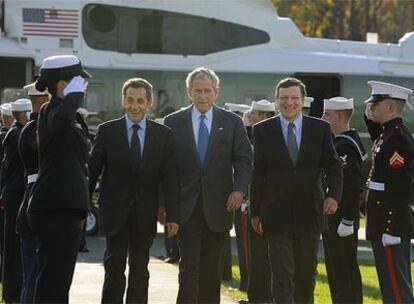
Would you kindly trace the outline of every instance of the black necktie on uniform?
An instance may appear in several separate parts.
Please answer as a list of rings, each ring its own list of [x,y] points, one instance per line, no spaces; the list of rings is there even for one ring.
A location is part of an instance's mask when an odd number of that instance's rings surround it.
[[[137,124],[132,125],[133,131],[131,139],[131,145],[130,150],[131,148],[132,159],[134,163],[135,168],[139,165],[141,158],[141,147],[139,138],[138,133],[139,128],[140,130],[140,126]]]

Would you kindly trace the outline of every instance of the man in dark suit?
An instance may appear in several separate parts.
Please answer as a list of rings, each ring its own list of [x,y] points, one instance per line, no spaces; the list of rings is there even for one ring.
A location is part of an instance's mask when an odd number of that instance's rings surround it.
[[[146,118],[146,112],[151,107],[153,98],[152,85],[146,80],[139,78],[133,78],[125,82],[122,89],[122,105],[126,113],[123,117],[99,125],[92,149],[89,167],[90,171],[90,192],[94,189],[98,178],[102,173],[99,202],[100,227],[106,238],[106,249],[104,257],[105,277],[102,295],[102,303],[122,303],[126,285],[125,272],[127,256],[129,265],[128,287],[126,293],[126,303],[147,303],[149,273],[147,267],[149,260],[149,250],[156,232],[156,224],[159,205],[159,183],[164,192],[166,212],[166,226],[170,236],[175,235],[178,229],[178,216],[176,211],[179,195],[178,173],[174,140],[171,130]]]
[[[180,216],[182,227],[178,236],[181,259],[179,265],[179,289],[177,303],[220,303],[220,283],[221,271],[219,264],[226,233],[231,229],[233,220],[233,212],[241,205],[251,177],[252,152],[241,118],[234,114],[213,105],[219,95],[219,80],[214,71],[206,68],[198,68],[191,72],[186,78],[187,94],[193,105],[165,117],[165,125],[172,127],[179,154],[180,178],[181,187],[180,208]]]
[[[321,120],[302,115],[301,112],[307,90],[302,82],[294,78],[288,78],[280,81],[276,88],[276,104],[281,114],[255,125],[253,133],[254,143],[254,170],[251,188],[251,201],[252,225],[256,232],[265,235],[268,243],[272,275],[272,293],[275,303],[313,303],[318,245],[325,222],[325,214],[333,214],[336,210],[342,189],[342,171],[341,162],[334,149],[329,124]],[[326,199],[321,181],[323,174],[325,174],[328,187]]]

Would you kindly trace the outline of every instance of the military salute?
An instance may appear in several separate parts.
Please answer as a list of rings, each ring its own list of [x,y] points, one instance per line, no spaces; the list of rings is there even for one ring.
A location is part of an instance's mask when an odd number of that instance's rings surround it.
[[[219,79],[213,70],[198,67],[187,75],[186,88],[191,105],[166,117],[164,127],[146,117],[153,101],[153,86],[144,78],[132,78],[123,83],[121,104],[126,115],[99,125],[92,149],[87,125],[78,110],[84,100],[90,75],[75,55],[62,55],[44,58],[38,80],[26,87],[30,100],[25,98],[1,105],[0,154],[2,158],[0,173],[0,225],[3,209],[5,218],[1,234],[3,298],[6,303],[67,303],[82,233],[93,189],[100,178],[100,227],[106,238],[104,261],[105,277],[102,293],[102,303],[130,303],[148,303],[149,251],[155,236],[160,194],[164,194],[167,233],[170,237],[177,234],[180,250],[178,303],[219,303],[224,245],[233,221],[236,229],[241,279],[239,290],[247,290],[248,303],[313,303],[318,250],[321,231],[332,303],[363,303],[362,283],[357,256],[359,220],[359,205],[363,182],[362,166],[367,157],[357,131],[349,128],[354,109],[354,100],[336,96],[325,100],[322,120],[307,116],[313,98],[307,97],[305,84],[295,78],[282,79],[276,86],[274,103],[265,100],[253,101],[252,105],[226,104],[234,113],[248,111],[242,118],[215,105],[220,94]],[[412,90],[380,81],[369,81],[373,94],[367,101],[364,119],[372,141],[372,164],[366,185],[366,236],[372,245],[383,303],[414,303],[411,273],[410,242],[414,235],[414,213],[410,205],[414,203],[414,139],[402,120],[402,113]],[[251,180],[251,205],[246,204]],[[128,282],[125,275],[127,261],[129,266]],[[274,117],[276,107],[281,114]]]
[[[361,277],[357,259],[358,236],[359,220],[359,203],[363,180],[362,171],[362,162],[368,158],[357,132],[349,127],[354,107],[354,100],[341,97],[335,97],[333,98],[324,100],[324,114],[322,118],[330,123],[331,129],[334,136],[333,141],[336,150],[343,164],[343,184],[342,199],[339,203],[338,209],[336,213],[328,216],[328,223],[329,229],[323,233],[323,240],[325,260],[332,302],[335,303],[362,303],[362,288]]]
[[[39,265],[34,302],[39,303],[69,303],[68,295],[71,284],[81,236],[80,231],[88,209],[89,201],[87,162],[89,157],[90,146],[87,127],[77,110],[83,101],[87,86],[87,82],[82,78],[91,76],[82,67],[79,59],[74,56],[54,56],[44,59],[41,69],[40,77],[36,82],[36,90],[43,91],[47,89],[51,96],[51,100],[41,108],[38,119],[39,171],[29,204],[28,211],[29,221],[33,232],[38,241],[38,249],[37,256]]]
[[[403,122],[401,115],[408,98],[413,92],[409,89],[386,83],[375,81],[367,82],[372,88],[372,95],[367,101],[367,120],[371,137],[375,139],[372,149],[372,164],[367,183],[368,190],[366,202],[367,221],[366,232],[367,239],[371,241],[374,254],[383,303],[414,303],[412,287],[410,256],[410,241],[414,236],[414,220],[411,208],[414,165],[414,141],[410,132]],[[382,128],[376,128],[370,121],[380,124]]]

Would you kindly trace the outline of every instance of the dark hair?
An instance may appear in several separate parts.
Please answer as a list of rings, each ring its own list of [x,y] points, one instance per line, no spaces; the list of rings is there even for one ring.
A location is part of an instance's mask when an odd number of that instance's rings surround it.
[[[38,79],[35,85],[36,90],[40,91],[38,92],[43,92],[46,90],[48,91],[50,95],[55,96],[56,96],[57,92],[57,84],[59,80],[53,79],[44,80],[38,81],[41,79]],[[68,82],[72,79],[70,78],[68,79],[60,79]]]
[[[306,95],[306,87],[303,83],[303,82],[296,78],[291,77],[283,79],[277,84],[276,88],[275,93],[276,100],[278,97],[280,88],[287,88],[296,86],[300,88],[302,98],[303,100]]]
[[[143,88],[146,90],[146,98],[149,100],[153,100],[153,89],[151,84],[146,80],[142,78],[131,78],[126,81],[123,85],[122,90],[122,95],[125,95],[127,90],[131,87],[136,89]]]

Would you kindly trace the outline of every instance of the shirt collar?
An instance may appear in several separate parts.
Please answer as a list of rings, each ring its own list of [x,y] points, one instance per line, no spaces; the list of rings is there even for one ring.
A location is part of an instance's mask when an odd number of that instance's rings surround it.
[[[129,130],[135,123],[130,120],[128,116],[129,115],[125,115],[125,118],[127,130]],[[145,115],[138,124],[139,125],[141,130],[145,131],[146,127],[146,117]]]
[[[301,112],[293,122],[294,124],[296,129],[298,129],[300,128],[302,124],[302,120],[303,116]],[[290,121],[286,119],[281,115],[280,114],[280,118],[282,125],[287,127],[291,121]]]
[[[192,115],[194,119],[195,120],[199,120],[199,119],[201,115],[205,115],[207,120],[212,121],[213,111],[213,106],[205,113],[204,114],[199,111],[194,105],[192,108]]]

